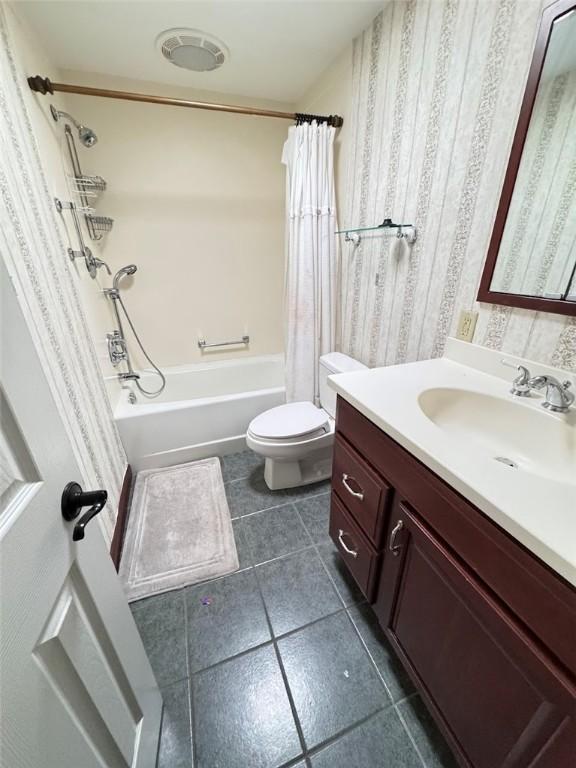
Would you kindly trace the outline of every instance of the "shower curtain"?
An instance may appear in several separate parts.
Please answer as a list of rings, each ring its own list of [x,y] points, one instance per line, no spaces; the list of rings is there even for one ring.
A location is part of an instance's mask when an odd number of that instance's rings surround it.
[[[319,405],[318,359],[321,355],[334,350],[336,326],[336,288],[337,254],[335,195],[333,164],[333,149],[335,128],[314,122],[290,127],[281,162],[286,165],[286,252],[285,307],[286,387],[287,401],[311,401]]]

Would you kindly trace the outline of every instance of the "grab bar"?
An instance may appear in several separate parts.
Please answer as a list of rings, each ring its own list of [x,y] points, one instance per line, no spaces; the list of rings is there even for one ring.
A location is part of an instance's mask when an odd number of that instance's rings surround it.
[[[226,341],[217,343],[207,343],[205,339],[198,339],[198,347],[202,350],[208,348],[243,344],[245,345],[249,344],[250,340],[249,335],[243,335],[241,339],[239,340]]]

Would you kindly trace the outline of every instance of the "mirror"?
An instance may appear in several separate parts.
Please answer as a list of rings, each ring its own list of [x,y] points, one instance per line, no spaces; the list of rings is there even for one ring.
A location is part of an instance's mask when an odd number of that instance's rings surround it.
[[[572,0],[559,0],[544,10],[533,60],[478,297],[479,301],[485,301],[576,315],[576,3]]]

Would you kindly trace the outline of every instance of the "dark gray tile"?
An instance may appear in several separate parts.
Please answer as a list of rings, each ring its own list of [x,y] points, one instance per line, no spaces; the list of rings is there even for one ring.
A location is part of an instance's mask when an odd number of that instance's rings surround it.
[[[387,694],[353,626],[345,613],[339,613],[316,623],[278,641],[281,656],[307,746],[311,748],[374,713],[389,703]]]
[[[396,702],[414,693],[415,689],[407,673],[386,638],[370,606],[366,604],[349,608],[349,614],[363,639],[390,692],[393,701]]]
[[[130,604],[131,609],[159,686],[165,686],[187,677],[184,600],[182,591],[178,590],[151,597]]]
[[[244,522],[242,518],[237,518],[232,521],[233,530],[239,563],[239,569],[242,570],[251,566],[252,564],[252,559],[250,550],[246,536]]]
[[[239,517],[286,503],[285,499],[277,492],[270,491],[266,485],[263,476],[248,477],[228,482],[224,485],[232,518]]]
[[[256,572],[262,591],[273,631],[276,637],[298,628],[341,609],[342,605],[329,579],[315,550],[311,548],[257,567]]]
[[[260,592],[253,570],[246,570],[209,583],[188,588],[185,592],[188,626],[188,641],[189,663],[191,672],[205,668],[270,640],[270,633]]]
[[[423,702],[419,696],[413,696],[399,704],[398,708],[415,742],[427,768],[457,768],[456,759]]]
[[[393,708],[378,714],[351,731],[310,758],[312,768],[421,768],[422,764],[395,710]]]
[[[312,542],[293,504],[288,504],[241,518],[254,565],[313,545]]]
[[[191,718],[190,709],[190,695],[188,679],[175,684],[169,687],[161,689],[164,705],[157,768],[191,768],[192,762]]]
[[[275,768],[299,756],[302,751],[283,680],[274,649],[269,645],[215,667],[196,674],[193,679],[195,749],[198,768]]]
[[[247,477],[253,474],[263,474],[264,460],[262,457],[250,450],[245,450],[237,453],[230,454],[220,458],[223,478],[224,482]]]
[[[332,579],[341,598],[345,606],[349,606],[366,601],[365,597],[348,570],[338,551],[330,541],[329,543],[318,545],[318,550],[325,566]]]
[[[295,488],[272,491],[268,488],[262,475],[258,472],[244,478],[227,482],[225,486],[230,511],[233,518],[270,508],[324,492],[329,489],[329,481],[322,482]]]
[[[327,493],[297,501],[295,505],[308,532],[315,543],[320,544],[330,542],[329,533],[330,499],[330,494]]]

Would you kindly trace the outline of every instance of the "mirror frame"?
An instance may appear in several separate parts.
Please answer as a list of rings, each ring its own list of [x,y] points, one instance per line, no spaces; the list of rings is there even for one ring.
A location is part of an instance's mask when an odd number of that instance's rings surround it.
[[[478,302],[497,304],[567,315],[576,315],[576,302],[495,291],[490,288],[498,256],[517,176],[530,123],[535,100],[554,22],[565,13],[576,8],[576,0],[557,0],[545,8],[542,13],[526,87],[509,159],[491,238],[483,270],[477,297]]]

